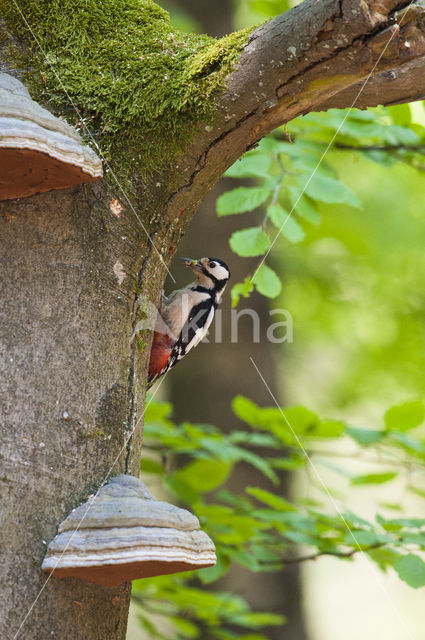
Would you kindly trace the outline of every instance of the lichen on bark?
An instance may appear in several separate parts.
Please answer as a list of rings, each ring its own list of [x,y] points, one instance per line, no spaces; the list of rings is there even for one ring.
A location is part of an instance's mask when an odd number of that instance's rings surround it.
[[[95,140],[116,173],[126,178],[162,167],[188,143],[194,124],[212,119],[214,99],[237,60],[248,37],[249,30],[237,32],[219,40],[203,35],[182,33],[173,29],[167,12],[150,0],[55,0],[20,0],[19,7],[22,13],[8,0],[0,0],[0,10],[11,31],[27,41],[33,74],[29,79],[33,97],[68,118],[70,122],[79,128],[89,144]],[[76,108],[84,119],[87,129],[77,120]]]

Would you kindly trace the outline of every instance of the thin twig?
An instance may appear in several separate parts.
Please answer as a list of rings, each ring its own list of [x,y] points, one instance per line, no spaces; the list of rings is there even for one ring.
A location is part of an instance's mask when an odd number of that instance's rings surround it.
[[[282,558],[281,563],[286,564],[296,564],[307,561],[311,560],[315,560],[320,557],[325,555],[332,556],[340,558],[347,558],[351,557],[360,552],[364,552],[365,553],[371,550],[379,548],[386,546],[389,542],[381,542],[371,545],[366,548],[354,548],[347,551],[334,551],[328,550],[320,551],[302,556]]]
[[[334,147],[340,149],[344,150],[365,151],[412,151],[425,152],[425,143],[418,144],[412,145],[401,144],[391,145],[353,145],[337,142],[335,142]]]

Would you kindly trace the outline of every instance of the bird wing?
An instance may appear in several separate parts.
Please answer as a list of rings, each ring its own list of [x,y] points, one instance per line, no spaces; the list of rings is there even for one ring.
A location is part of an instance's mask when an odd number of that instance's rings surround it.
[[[184,352],[182,355],[186,354],[201,341],[206,334],[212,321],[214,316],[215,308],[213,302],[210,298],[209,300],[205,300],[196,305],[189,315],[188,319],[180,335],[182,342],[184,341]]]
[[[156,379],[163,375],[188,353],[188,351],[199,343],[205,335],[213,319],[215,308],[214,303],[212,299],[203,300],[193,307],[176,341],[173,345],[169,334],[162,334],[155,332],[149,367],[148,388],[156,381]]]

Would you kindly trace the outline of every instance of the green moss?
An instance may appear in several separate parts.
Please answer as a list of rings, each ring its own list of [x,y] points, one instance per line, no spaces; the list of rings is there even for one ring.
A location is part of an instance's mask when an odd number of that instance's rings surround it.
[[[148,315],[146,311],[140,308],[139,308],[137,312],[137,316],[138,320],[144,320],[148,318]]]
[[[110,439],[110,437],[106,433],[101,430],[97,430],[93,432],[86,433],[84,432],[80,429],[79,431],[78,429],[78,436],[83,440],[102,438],[103,439]]]
[[[172,30],[168,13],[149,0],[29,0],[20,0],[19,5],[33,34],[29,30],[11,0],[0,0],[0,10],[11,31],[27,40],[30,46],[32,66],[38,71],[31,86],[33,97],[57,109],[74,124],[78,122],[74,107],[78,109],[112,167],[123,177],[145,173],[167,162],[188,143],[188,133],[198,121],[209,121],[213,114],[213,100],[238,58],[247,39],[248,31],[238,32],[219,40],[202,35],[188,34]],[[37,37],[45,56],[34,40],[33,33]]]
[[[136,334],[137,347],[140,353],[142,353],[144,352],[147,345],[147,342],[144,341],[140,333]]]

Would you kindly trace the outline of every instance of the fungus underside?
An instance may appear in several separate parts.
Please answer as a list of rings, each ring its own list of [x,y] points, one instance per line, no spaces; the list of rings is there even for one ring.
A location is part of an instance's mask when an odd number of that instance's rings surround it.
[[[14,4],[8,0],[0,0],[0,11],[11,32],[28,43],[31,65],[30,88],[33,98],[66,117],[70,123],[76,126],[90,145],[93,136],[113,170],[125,179],[162,168],[178,153],[183,151],[197,123],[211,121],[214,111],[214,97],[224,85],[224,81],[237,61],[248,36],[249,30],[237,32],[219,40],[203,35],[182,33],[173,29],[167,12],[150,0],[59,0],[20,0],[19,6],[33,34],[28,29]],[[87,129],[77,120],[76,107],[83,118]],[[34,41],[34,33],[41,47]]]

